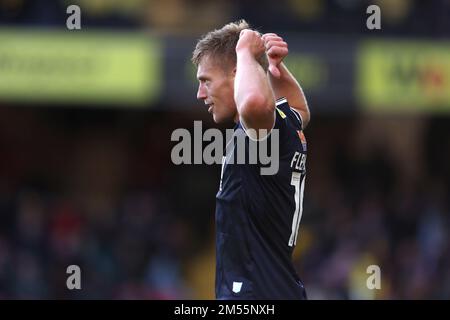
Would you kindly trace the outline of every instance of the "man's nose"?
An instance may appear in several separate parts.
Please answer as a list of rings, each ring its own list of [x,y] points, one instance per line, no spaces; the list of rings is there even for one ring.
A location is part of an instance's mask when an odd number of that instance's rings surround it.
[[[200,100],[205,100],[207,97],[205,88],[200,83],[197,93],[197,99]]]

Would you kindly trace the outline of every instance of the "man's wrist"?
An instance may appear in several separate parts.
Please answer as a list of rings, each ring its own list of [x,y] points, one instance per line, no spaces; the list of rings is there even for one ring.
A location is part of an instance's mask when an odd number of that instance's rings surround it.
[[[250,48],[239,48],[237,49],[236,50],[236,54],[238,59],[241,58],[251,58],[255,59],[254,55],[252,53],[249,49]]]

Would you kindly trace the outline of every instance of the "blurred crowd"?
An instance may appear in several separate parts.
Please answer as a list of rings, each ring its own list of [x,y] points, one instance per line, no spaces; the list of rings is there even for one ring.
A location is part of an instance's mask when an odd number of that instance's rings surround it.
[[[141,114],[116,113],[110,110],[11,108],[1,106],[0,115],[0,298],[157,298],[162,299],[186,297],[193,293],[184,289],[179,263],[188,257],[207,233],[200,233],[194,228],[205,228],[203,223],[188,215],[192,209],[178,202],[182,197],[175,169],[170,171],[170,133],[168,125],[172,114],[160,115],[146,112],[145,123]],[[82,290],[70,292],[66,287],[67,267],[73,264],[80,266],[82,274]],[[197,197],[196,202],[209,203]]]
[[[213,299],[214,261],[214,197],[217,190],[220,168],[216,166],[192,165],[173,166],[170,161],[171,131],[178,127],[192,129],[193,119],[203,119],[205,130],[211,123],[204,113],[185,113],[72,109],[11,108],[2,106],[0,114],[0,298],[159,299]],[[400,144],[412,139],[410,151],[395,153],[395,134],[389,130],[387,116],[371,122],[377,130],[368,130],[371,126],[358,117],[317,116],[306,131],[309,144],[308,173],[304,211],[294,261],[312,299],[448,299],[450,295],[450,226],[449,191],[450,131],[447,119],[397,119],[395,126],[412,128]],[[80,265],[82,290],[67,290],[67,266]],[[381,290],[368,290],[366,284],[370,264],[379,266],[381,273]]]
[[[257,1],[253,0],[240,1],[236,0],[130,0],[126,1],[112,0],[4,0],[0,2],[0,24],[27,26],[47,26],[64,28],[67,17],[66,8],[73,3],[79,5],[82,13],[82,26],[86,28],[97,27],[143,29],[165,33],[190,33],[196,35],[234,20],[245,18],[254,26],[265,32],[274,31],[340,34],[360,34],[368,31],[366,27],[367,7],[372,4],[380,6],[381,12],[383,34],[441,37],[448,37],[450,29],[450,1],[444,0],[421,1],[417,0],[285,0],[278,1],[268,0]]]
[[[366,121],[364,117],[344,120],[340,124],[324,122],[315,118],[317,129],[313,128],[310,149],[308,185],[301,242],[301,254],[297,256],[298,268],[305,279],[312,298],[323,299],[450,299],[450,206],[449,169],[450,153],[448,119],[425,119],[418,116],[386,115]],[[366,285],[373,265],[379,267],[381,277],[380,290],[369,290]],[[329,122],[340,122],[337,118]]]

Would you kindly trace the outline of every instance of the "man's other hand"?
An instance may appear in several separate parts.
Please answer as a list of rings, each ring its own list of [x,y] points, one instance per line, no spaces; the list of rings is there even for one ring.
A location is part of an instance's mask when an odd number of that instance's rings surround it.
[[[288,54],[288,46],[286,42],[280,37],[274,33],[266,33],[260,38],[263,40],[268,59],[269,65],[269,71],[275,78],[279,78],[281,74],[280,73],[279,66],[282,61]]]

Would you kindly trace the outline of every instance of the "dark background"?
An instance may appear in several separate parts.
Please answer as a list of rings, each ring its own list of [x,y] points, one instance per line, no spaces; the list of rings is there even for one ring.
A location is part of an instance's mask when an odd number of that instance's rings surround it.
[[[215,125],[201,103],[195,101],[196,81],[189,64],[190,54],[199,35],[242,17],[263,32],[277,32],[288,40],[291,55],[299,54],[298,80],[303,85],[313,117],[305,132],[308,142],[308,171],[302,220],[294,261],[311,299],[448,299],[450,295],[449,193],[450,157],[450,100],[444,96],[450,87],[450,56],[443,54],[433,62],[437,67],[431,95],[419,86],[414,93],[399,90],[397,96],[406,98],[404,105],[371,103],[357,94],[360,83],[358,58],[361,44],[369,40],[412,41],[420,48],[422,43],[441,50],[450,44],[450,2],[445,0],[423,1],[404,0],[380,1],[325,0],[242,1],[165,0],[104,1],[4,0],[0,2],[0,31],[19,30],[23,34],[48,30],[63,32],[69,43],[73,33],[143,34],[150,41],[159,41],[162,47],[160,89],[157,98],[139,103],[89,100],[68,97],[56,100],[27,97],[28,87],[13,96],[7,95],[9,82],[4,43],[0,42],[0,81],[0,122],[0,298],[9,299],[214,299],[214,207],[220,172],[220,165],[173,165],[170,156],[172,147],[171,134],[177,128],[193,129],[194,120],[202,120],[204,130]],[[82,30],[66,30],[66,6],[78,3],[82,13]],[[371,4],[380,5],[382,29],[370,31],[366,27],[366,7]],[[66,268],[72,264],[80,265],[82,290],[68,290]],[[381,272],[381,290],[369,290],[366,286],[368,265],[379,265]],[[427,99],[425,105],[414,98],[418,95]],[[422,50],[413,53],[420,57]]]

